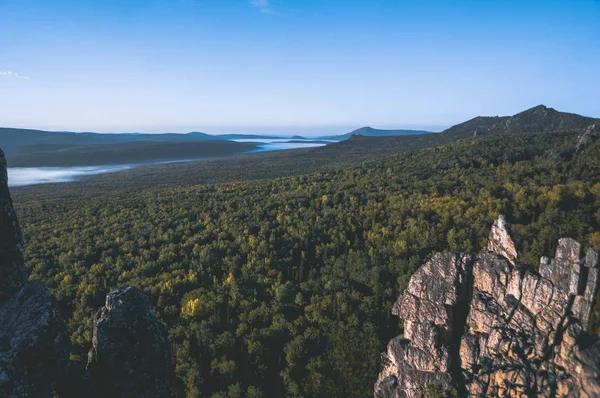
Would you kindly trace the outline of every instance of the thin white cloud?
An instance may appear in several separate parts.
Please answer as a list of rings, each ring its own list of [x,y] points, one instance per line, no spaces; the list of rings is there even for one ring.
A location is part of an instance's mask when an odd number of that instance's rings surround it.
[[[17,73],[9,71],[0,71],[0,76],[6,76],[19,78],[24,79],[29,79],[29,77],[21,75]]]
[[[250,4],[260,10],[260,12],[267,14],[273,14],[275,13],[273,9],[270,6],[269,0],[251,0]]]

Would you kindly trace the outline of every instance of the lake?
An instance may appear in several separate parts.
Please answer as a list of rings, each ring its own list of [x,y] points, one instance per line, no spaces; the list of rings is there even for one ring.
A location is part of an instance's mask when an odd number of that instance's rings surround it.
[[[131,169],[142,164],[126,164],[124,165],[90,166],[66,167],[38,167],[8,168],[9,187],[16,187],[40,184],[68,182],[73,182],[85,177]],[[323,142],[310,141],[302,142],[299,140],[293,140],[296,142],[287,142],[291,139],[254,140],[248,139],[234,140],[240,142],[255,142],[259,143],[258,148],[248,153],[254,153],[312,147],[317,147],[327,145]],[[194,161],[199,159],[192,159],[188,160],[182,160],[162,162],[155,162],[150,164],[159,164]],[[148,165],[147,162],[142,165]]]

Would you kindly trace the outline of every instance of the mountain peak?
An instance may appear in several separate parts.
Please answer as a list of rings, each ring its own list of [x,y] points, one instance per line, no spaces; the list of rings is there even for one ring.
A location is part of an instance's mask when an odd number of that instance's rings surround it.
[[[529,111],[551,110],[555,110],[552,108],[550,108],[542,104],[533,107],[526,111],[526,112]]]
[[[354,135],[355,134],[361,134],[367,132],[375,131],[375,129],[369,126],[365,126],[357,129],[351,132],[350,134]]]
[[[476,135],[503,134],[509,134],[531,132],[548,132],[569,130],[572,131],[581,131],[598,120],[575,114],[561,112],[543,105],[539,105],[512,116],[490,117],[479,116],[445,130],[442,134],[449,136],[464,138]]]
[[[539,105],[531,108],[517,114],[516,116],[524,114],[538,114],[552,112],[560,113],[553,108],[548,107],[542,104]]]

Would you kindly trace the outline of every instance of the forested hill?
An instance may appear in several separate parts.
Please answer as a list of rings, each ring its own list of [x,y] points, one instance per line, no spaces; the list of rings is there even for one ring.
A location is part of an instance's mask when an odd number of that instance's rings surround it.
[[[41,280],[57,298],[75,347],[70,357],[85,364],[94,312],[104,303],[106,293],[127,283],[144,290],[169,330],[176,378],[172,396],[205,397],[370,397],[380,368],[380,355],[389,340],[401,333],[399,322],[389,311],[415,269],[435,252],[448,249],[475,255],[486,243],[491,224],[501,213],[511,220],[520,261],[532,264],[555,250],[558,238],[568,236],[588,246],[600,249],[600,141],[592,141],[583,151],[575,152],[579,132],[564,131],[478,137],[418,151],[403,153],[331,170],[272,179],[195,185],[187,184],[128,189],[115,181],[122,188],[79,192],[80,196],[61,197],[55,189],[53,198],[45,198],[46,186],[35,187],[15,200],[27,243],[25,255],[34,279]],[[599,330],[600,310],[596,308],[589,328]]]
[[[543,105],[540,105],[522,112],[513,116],[495,117],[478,117],[452,127],[442,132],[442,135],[458,138],[464,138],[473,136],[475,134],[479,135],[498,134],[507,134],[529,132],[562,131],[580,131],[592,124],[600,122],[600,119],[596,119],[575,114],[561,112]]]
[[[322,136],[317,139],[333,140],[345,140],[355,136],[381,137],[402,136],[409,136],[427,134],[433,134],[429,131],[419,130],[413,130],[401,129],[391,130],[377,129],[370,127],[363,127],[342,135]]]

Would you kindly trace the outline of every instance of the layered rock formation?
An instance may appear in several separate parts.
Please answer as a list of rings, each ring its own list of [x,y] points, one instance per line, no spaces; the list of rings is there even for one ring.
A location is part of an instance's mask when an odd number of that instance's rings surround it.
[[[71,344],[65,324],[60,315],[56,301],[40,282],[28,282],[28,273],[23,260],[22,248],[23,242],[22,235],[7,185],[7,170],[4,154],[0,149],[0,397],[52,397],[57,390],[60,397],[168,397],[171,367],[167,335],[151,306],[149,299],[139,290],[129,287],[122,288],[108,295],[106,305],[94,319],[94,339],[87,370],[76,371],[77,366],[69,362]]]
[[[466,255],[453,253],[437,254],[414,274],[407,288],[394,307],[393,312],[404,320],[404,334],[392,340],[385,355],[388,361],[375,386],[375,397],[419,397],[432,395],[434,391],[456,391],[459,395],[488,396],[555,396],[600,397],[600,343],[586,333],[592,306],[598,287],[598,253],[589,248],[584,255],[580,244],[571,239],[560,239],[554,259],[542,258],[538,273],[532,267],[516,263],[517,256],[507,222],[501,216],[492,228],[488,247],[472,265]]]

